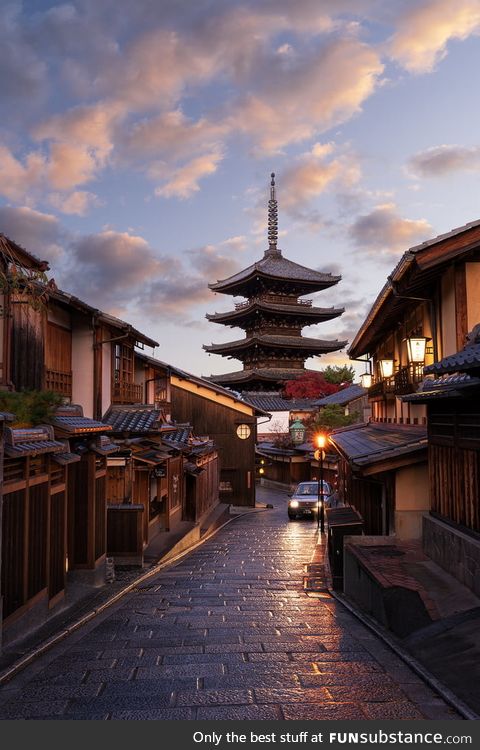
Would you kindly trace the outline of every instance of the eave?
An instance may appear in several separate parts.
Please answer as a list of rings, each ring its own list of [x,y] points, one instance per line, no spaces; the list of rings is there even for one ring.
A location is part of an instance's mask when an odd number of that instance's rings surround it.
[[[255,301],[237,309],[221,313],[206,314],[206,318],[210,321],[213,322],[237,325],[243,320],[247,320],[251,317],[255,317],[259,312],[269,317],[276,318],[295,318],[301,321],[305,324],[313,324],[320,322],[331,320],[343,314],[346,308],[324,308],[309,306],[305,304],[278,304],[259,301]]]
[[[322,353],[332,352],[340,350],[345,347],[348,341],[340,341],[336,340],[332,341],[319,340],[300,336],[281,336],[255,335],[247,338],[222,344],[203,345],[204,350],[211,353],[227,353],[244,351],[256,347],[270,349],[290,349],[297,352]]]

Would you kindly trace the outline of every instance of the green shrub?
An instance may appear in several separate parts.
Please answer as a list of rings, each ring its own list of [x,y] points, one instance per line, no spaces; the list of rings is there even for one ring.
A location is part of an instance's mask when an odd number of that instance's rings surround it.
[[[51,391],[30,391],[10,392],[4,391],[0,393],[0,411],[10,412],[15,415],[14,427],[22,425],[27,426],[32,426],[47,422],[49,421],[57,407],[63,403],[63,397],[58,393]]]

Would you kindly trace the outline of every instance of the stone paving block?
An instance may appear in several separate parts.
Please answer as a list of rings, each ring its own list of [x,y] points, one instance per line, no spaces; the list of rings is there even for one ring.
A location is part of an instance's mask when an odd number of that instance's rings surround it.
[[[153,667],[138,668],[136,675],[136,680],[151,679],[191,677],[199,677],[217,675],[223,675],[224,671],[221,663],[202,663],[198,664],[169,665]]]
[[[176,705],[181,706],[240,705],[253,703],[253,695],[251,690],[204,690],[178,692],[176,695]]]
[[[214,663],[240,663],[245,662],[241,653],[229,653],[227,648],[222,653],[185,654],[165,655],[162,662],[163,665],[178,665],[191,664]]]
[[[228,720],[232,721],[249,720],[280,720],[282,717],[278,706],[268,706],[250,705],[245,706],[201,707],[197,709],[197,720]]]
[[[205,653],[224,653],[226,650],[230,653],[262,653],[262,647],[261,643],[242,644],[238,643],[224,645],[226,644],[213,644],[209,642],[206,642],[205,647]]]
[[[231,674],[220,677],[207,677],[203,679],[204,689],[220,689],[255,688],[277,688],[281,689],[291,687],[300,687],[299,679],[294,673],[278,675],[270,673],[252,673],[247,677],[243,674],[231,675]]]
[[[371,702],[397,701],[407,698],[395,685],[370,685],[366,686],[357,684],[357,679],[352,680],[350,685],[337,686],[334,681],[336,677],[332,677],[332,681],[327,683],[329,691],[334,701],[356,701],[360,703]]]
[[[163,708],[169,705],[169,697],[167,701],[164,694],[138,695],[116,694],[101,696],[94,699],[74,699],[69,702],[68,707],[67,714],[73,714],[78,712],[87,713],[90,711],[106,711],[110,713],[117,711],[126,711],[128,710],[137,711]]]
[[[136,711],[132,710],[126,710],[120,711],[116,710],[112,712],[110,718],[113,720],[126,720],[130,721],[135,720],[141,721],[150,720],[191,720],[195,719],[194,709],[186,708],[173,708],[168,709],[163,709],[141,710]]]
[[[263,647],[266,652],[279,652],[283,651],[294,654],[295,653],[315,653],[317,654],[325,652],[325,648],[322,642],[305,644],[294,641],[288,642],[280,642],[275,643],[269,642],[264,643]]]
[[[365,703],[361,706],[369,719],[376,720],[421,720],[426,718],[422,712],[409,701],[391,701],[386,703]]]
[[[46,714],[53,715],[64,714],[68,703],[67,699],[55,700],[46,700],[44,699],[32,701],[24,701],[22,699],[13,702],[9,701],[4,705],[0,707],[0,720],[5,720],[31,718],[32,719]]]
[[[255,663],[258,662],[262,662],[270,664],[274,664],[282,662],[290,662],[291,660],[289,654],[285,653],[257,653],[253,652],[248,654],[246,661]]]
[[[255,688],[254,691],[256,702],[261,704],[266,703],[279,703],[283,704],[296,703],[301,703],[303,704],[311,702],[317,703],[320,701],[331,700],[328,690],[324,688],[311,689],[297,688],[286,688],[282,689],[270,688]]]
[[[101,669],[87,672],[86,680],[86,684],[94,682],[126,682],[133,678],[135,669],[128,667],[113,667],[115,668],[101,670]]]
[[[364,720],[366,717],[359,706],[355,704],[327,703],[321,704],[311,704],[305,705],[295,704],[281,705],[284,718],[288,720]]]

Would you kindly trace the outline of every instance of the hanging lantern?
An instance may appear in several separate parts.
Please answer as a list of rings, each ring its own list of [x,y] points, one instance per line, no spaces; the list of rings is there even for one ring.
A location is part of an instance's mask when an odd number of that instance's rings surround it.
[[[382,378],[385,379],[391,378],[393,376],[394,366],[394,360],[390,358],[385,359],[380,359],[379,361],[380,373]]]
[[[371,387],[372,383],[372,376],[369,372],[364,372],[360,377],[361,384],[363,388],[368,389]]]
[[[425,361],[426,344],[429,338],[422,336],[414,336],[412,335],[406,339],[408,363],[424,363]]]

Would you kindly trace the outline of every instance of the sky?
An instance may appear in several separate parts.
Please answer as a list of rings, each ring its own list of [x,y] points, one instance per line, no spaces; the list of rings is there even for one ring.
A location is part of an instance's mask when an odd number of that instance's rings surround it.
[[[390,272],[407,248],[479,217],[480,105],[476,82],[480,68],[480,0],[134,0],[74,0],[67,2],[0,2],[0,104],[0,231],[49,263],[57,286],[129,322],[160,343],[154,356],[201,376],[241,369],[241,363],[204,352],[201,345],[242,338],[244,332],[206,321],[205,313],[231,309],[235,299],[210,292],[207,284],[227,277],[262,257],[267,245],[267,208],[270,173],[275,171],[279,209],[279,246],[289,260],[343,276],[338,285],[313,297],[319,306],[345,306],[342,318],[304,329],[304,335],[351,341]],[[345,362],[345,352],[306,361],[311,369]]]

